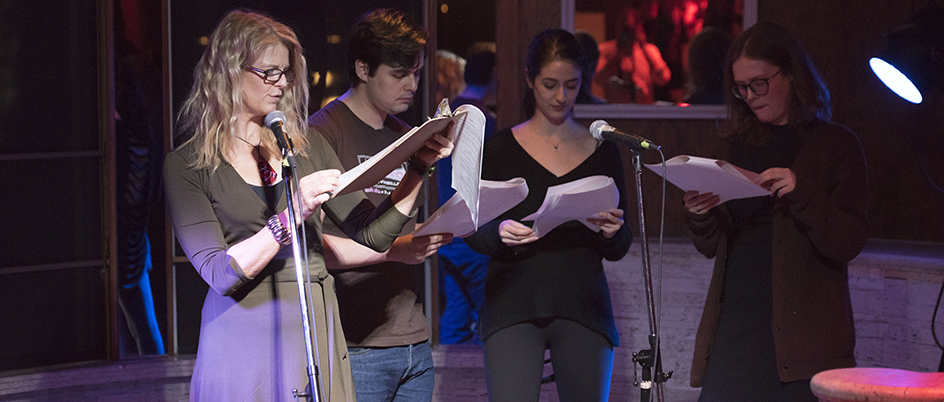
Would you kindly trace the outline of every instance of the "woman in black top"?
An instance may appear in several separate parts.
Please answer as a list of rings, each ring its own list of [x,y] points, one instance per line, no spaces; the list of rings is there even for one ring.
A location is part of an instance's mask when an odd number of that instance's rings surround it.
[[[528,92],[525,106],[532,117],[522,124],[497,132],[486,141],[483,156],[482,179],[506,180],[516,177],[526,178],[530,192],[525,200],[498,218],[482,226],[467,242],[476,251],[490,256],[483,309],[480,316],[480,338],[484,340],[488,394],[491,401],[538,401],[545,351],[550,350],[560,400],[607,400],[613,361],[613,350],[619,340],[613,316],[602,259],[617,261],[627,253],[633,236],[621,217],[625,208],[624,173],[618,150],[613,143],[594,140],[587,128],[575,123],[571,112],[581,84],[581,48],[574,35],[562,29],[551,29],[537,35],[529,48],[527,64]],[[521,219],[538,210],[549,187],[596,175],[613,177],[620,194],[618,208],[600,212],[599,217],[588,220],[597,231],[578,221],[566,222],[539,238]]]

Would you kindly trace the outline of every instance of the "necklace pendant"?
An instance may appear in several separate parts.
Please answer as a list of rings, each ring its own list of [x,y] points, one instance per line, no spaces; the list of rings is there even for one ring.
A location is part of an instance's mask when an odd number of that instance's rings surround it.
[[[558,145],[553,145],[554,151],[555,152],[559,151],[558,150]]]
[[[260,157],[257,162],[257,166],[264,185],[268,187],[275,185],[277,180],[278,176],[270,164],[265,160]]]

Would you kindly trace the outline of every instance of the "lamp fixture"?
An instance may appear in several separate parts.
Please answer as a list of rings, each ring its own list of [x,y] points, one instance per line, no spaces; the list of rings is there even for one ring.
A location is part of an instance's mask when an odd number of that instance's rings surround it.
[[[929,90],[934,87],[944,89],[944,16],[944,12],[938,7],[929,7],[916,14],[910,22],[894,29],[886,34],[887,48],[879,54],[869,60],[870,67],[880,80],[895,93],[911,103],[920,104]]]

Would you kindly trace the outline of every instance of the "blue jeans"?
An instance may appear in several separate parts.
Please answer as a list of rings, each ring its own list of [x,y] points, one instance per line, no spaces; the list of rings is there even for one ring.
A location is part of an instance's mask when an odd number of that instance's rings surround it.
[[[464,244],[457,245],[449,244],[450,258],[440,258],[440,272],[441,288],[446,298],[446,305],[442,312],[440,322],[440,344],[481,344],[476,332],[476,326],[478,322],[479,312],[484,301],[484,288],[488,267],[489,257],[475,253]],[[440,250],[440,256],[445,256],[444,252]],[[460,261],[459,266],[453,261]]]
[[[431,401],[434,387],[434,372],[431,348],[427,341],[413,345],[384,348],[372,348],[350,347],[348,351],[352,370],[357,402],[392,401]]]

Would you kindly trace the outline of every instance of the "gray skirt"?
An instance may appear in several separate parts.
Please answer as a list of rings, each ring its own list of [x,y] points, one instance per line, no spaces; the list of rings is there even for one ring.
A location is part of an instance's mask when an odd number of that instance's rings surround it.
[[[202,311],[201,328],[196,361],[190,388],[190,401],[294,401],[293,388],[303,392],[308,384],[306,348],[296,282],[277,281],[273,275],[254,283],[243,285],[252,287],[234,297],[220,295],[212,290],[208,292]],[[339,318],[333,276],[328,276],[320,283],[313,281],[311,285],[313,318],[312,329],[316,339],[317,363],[323,389],[324,401],[356,401],[346,343]]]

